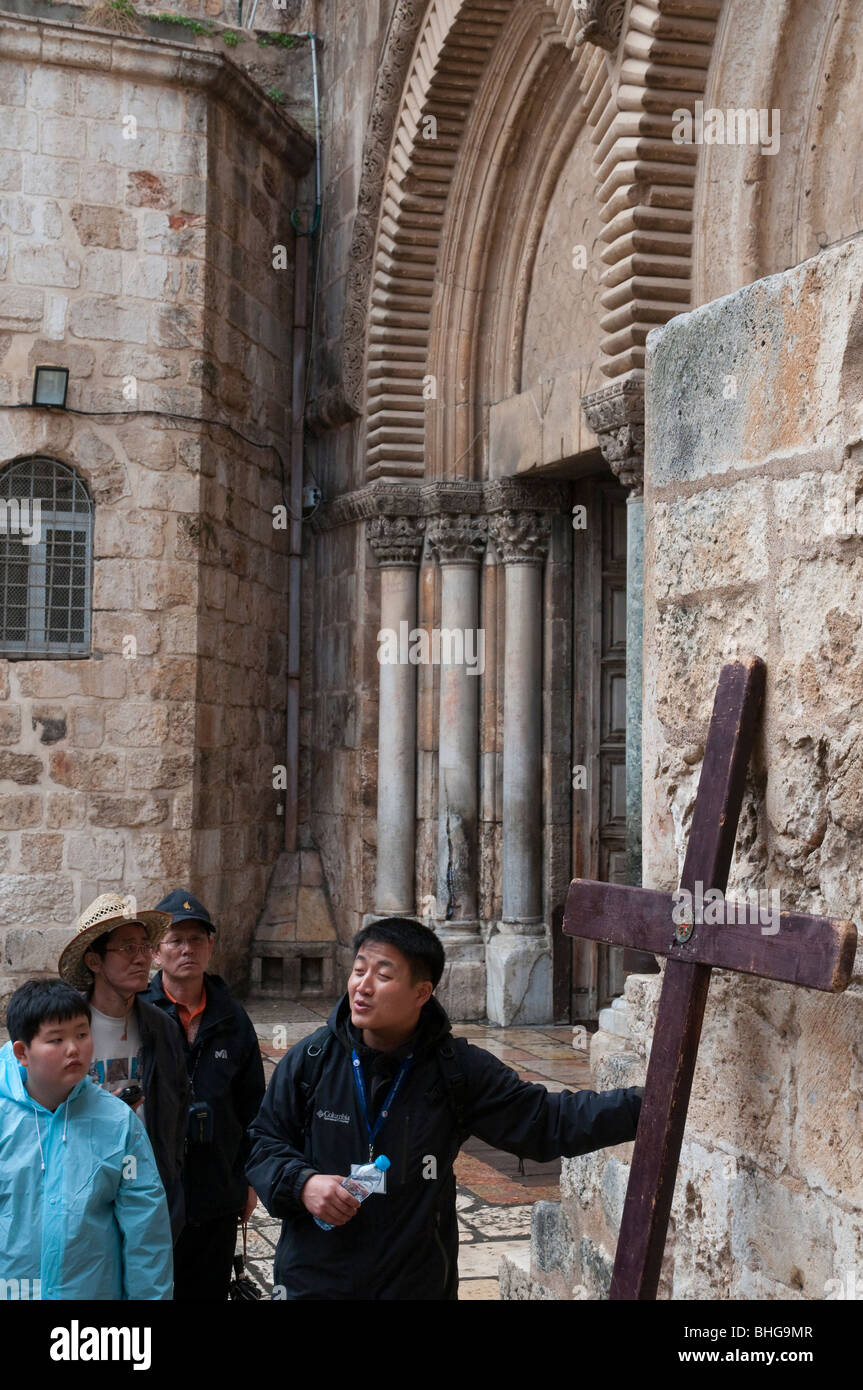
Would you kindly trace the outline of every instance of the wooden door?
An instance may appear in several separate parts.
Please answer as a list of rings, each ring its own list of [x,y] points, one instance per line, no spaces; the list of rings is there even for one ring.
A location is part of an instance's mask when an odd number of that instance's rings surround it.
[[[586,529],[573,529],[574,562],[573,783],[573,876],[626,883],[626,784],[625,761],[626,713],[626,490],[605,476],[585,481],[574,488],[575,503],[586,507]],[[575,940],[572,946],[570,1016],[573,1022],[596,1020],[599,1010],[624,988],[623,950],[600,943]]]

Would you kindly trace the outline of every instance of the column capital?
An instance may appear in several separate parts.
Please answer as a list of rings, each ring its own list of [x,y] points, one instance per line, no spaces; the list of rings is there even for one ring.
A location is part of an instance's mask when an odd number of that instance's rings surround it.
[[[504,565],[520,564],[542,566],[547,556],[551,529],[550,515],[539,512],[520,512],[505,510],[490,517],[490,536]]]
[[[391,516],[379,515],[367,520],[367,539],[377,559],[379,568],[404,567],[417,567],[420,561],[425,523],[424,518],[413,516]]]
[[[598,391],[583,396],[581,402],[586,421],[598,438],[603,457],[622,485],[628,488],[631,497],[639,496],[643,493],[645,416],[644,403],[644,379],[642,371],[627,374]]]
[[[445,514],[429,517],[427,531],[429,546],[440,565],[457,564],[479,564],[485,551],[488,534],[488,521],[485,516],[471,515]]]

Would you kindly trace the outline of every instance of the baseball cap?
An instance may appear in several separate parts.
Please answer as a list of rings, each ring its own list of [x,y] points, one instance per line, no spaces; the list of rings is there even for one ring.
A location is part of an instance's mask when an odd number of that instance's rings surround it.
[[[157,910],[171,914],[172,926],[182,921],[193,920],[203,923],[210,935],[215,935],[215,927],[207,910],[199,900],[186,890],[178,889],[168,894],[159,904]]]

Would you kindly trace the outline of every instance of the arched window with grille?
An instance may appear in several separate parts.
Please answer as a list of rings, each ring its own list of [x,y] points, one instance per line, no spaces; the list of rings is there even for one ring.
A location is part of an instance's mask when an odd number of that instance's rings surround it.
[[[7,657],[64,657],[90,654],[93,505],[85,483],[70,466],[49,458],[38,456],[16,461],[0,469],[0,655]]]

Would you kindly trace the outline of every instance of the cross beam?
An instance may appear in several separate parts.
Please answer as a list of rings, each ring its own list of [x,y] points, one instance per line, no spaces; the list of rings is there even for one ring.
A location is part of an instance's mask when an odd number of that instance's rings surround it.
[[[703,913],[681,911],[682,896],[575,879],[568,893],[563,930],[568,935],[649,950],[667,958],[609,1298],[653,1300],[657,1289],[689,1098],[712,967],[730,969],[832,992],[846,989],[853,966],[857,934],[852,922],[780,912],[777,931],[765,932],[756,912],[742,922],[737,911],[734,925],[721,925]],[[765,666],[759,658],[723,666],[717,688],[680,887],[698,901],[724,897],[742,802],[744,782],[764,692]]]

